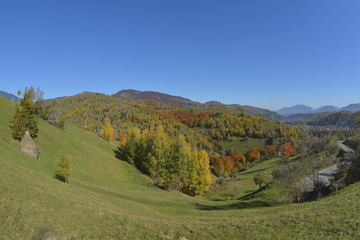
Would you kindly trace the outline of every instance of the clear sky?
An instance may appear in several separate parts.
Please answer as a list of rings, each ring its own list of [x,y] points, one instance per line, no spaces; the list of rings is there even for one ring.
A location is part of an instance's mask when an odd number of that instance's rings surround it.
[[[245,104],[275,110],[300,103],[314,107],[330,104],[340,106],[360,102],[360,0],[337,1],[327,0],[250,0],[246,1],[178,0],[143,0],[113,1],[69,0],[19,1],[0,1],[0,89],[14,94],[19,90],[31,85],[43,89],[46,98],[72,95],[85,91],[101,92],[111,94],[123,89],[152,90],[185,97],[202,102],[213,100],[229,103]]]

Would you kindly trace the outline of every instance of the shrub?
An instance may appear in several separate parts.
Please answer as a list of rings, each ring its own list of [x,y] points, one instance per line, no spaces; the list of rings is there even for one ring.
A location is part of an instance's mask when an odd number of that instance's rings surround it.
[[[259,185],[259,188],[261,188],[263,183],[264,184],[266,185],[272,182],[273,180],[273,179],[272,175],[265,173],[262,173],[264,172],[258,174],[253,178],[255,179],[253,179],[256,185]]]

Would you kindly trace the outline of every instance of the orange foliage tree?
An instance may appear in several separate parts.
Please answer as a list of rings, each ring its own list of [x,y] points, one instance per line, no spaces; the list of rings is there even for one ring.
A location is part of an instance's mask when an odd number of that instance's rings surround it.
[[[270,145],[266,145],[265,150],[265,156],[268,158],[272,158],[277,156],[277,152],[274,146]]]
[[[239,152],[233,151],[235,152],[231,152],[230,155],[233,159],[235,163],[235,167],[236,167],[240,170],[244,168],[246,165],[246,157],[244,155]]]
[[[246,158],[249,162],[253,162],[259,159],[260,159],[261,155],[261,149],[256,148],[258,147],[253,147],[247,152],[246,157]]]
[[[214,156],[210,156],[210,162],[213,167],[213,171],[215,175],[220,176],[221,176],[225,173],[231,173],[238,172],[244,169],[245,169],[246,163],[246,159],[244,155],[238,152],[229,152],[231,153],[227,156],[220,156],[218,157]]]
[[[294,151],[293,147],[292,147],[291,143],[287,142],[284,145],[283,143],[282,150],[283,154],[285,159],[288,159],[290,155],[292,155]]]

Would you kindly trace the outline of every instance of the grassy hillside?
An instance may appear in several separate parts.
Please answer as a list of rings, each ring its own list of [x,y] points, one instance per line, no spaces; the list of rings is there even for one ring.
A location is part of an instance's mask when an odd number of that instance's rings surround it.
[[[214,193],[210,192],[206,194],[206,197],[214,201],[237,200],[233,202],[233,206],[243,206],[244,208],[248,208],[254,206],[263,206],[267,204],[260,199],[254,199],[254,201],[248,201],[260,188],[256,185],[255,185],[253,180],[255,175],[262,171],[270,171],[275,168],[280,161],[279,157],[273,159],[267,160],[256,164],[256,165],[247,171],[242,172],[238,173],[235,180],[231,180],[229,176],[225,181],[224,185],[221,189]],[[217,208],[216,206],[213,208]]]
[[[234,140],[224,141],[223,144],[226,149],[231,149],[231,148],[242,153],[246,153],[253,147],[264,149],[266,145],[271,145],[271,139],[267,139],[249,138],[243,138],[239,137],[241,138],[237,138]]]
[[[175,192],[162,191],[152,186],[149,180],[126,163],[116,158],[113,151],[116,147],[116,143],[109,143],[94,134],[67,124],[64,130],[60,130],[40,120],[39,135],[36,141],[42,153],[39,161],[18,152],[18,143],[12,140],[8,122],[14,110],[14,104],[0,97],[0,159],[0,239],[36,239],[43,238],[66,239],[229,239],[275,239],[304,238],[343,239],[359,238],[360,185],[356,184],[336,194],[322,200],[314,202],[273,207],[260,207],[251,200],[238,200],[241,196],[257,189],[255,185],[251,186],[252,171],[273,167],[274,162],[265,161],[247,172],[243,172],[238,185],[241,190],[236,196],[228,199],[222,197],[220,191],[219,197],[203,196],[194,198]],[[61,153],[69,154],[73,160],[73,173],[68,185],[54,179],[54,169]]]

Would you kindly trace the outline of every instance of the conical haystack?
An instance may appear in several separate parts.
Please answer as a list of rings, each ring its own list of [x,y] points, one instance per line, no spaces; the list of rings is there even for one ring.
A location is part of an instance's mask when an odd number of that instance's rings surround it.
[[[37,158],[38,156],[38,149],[35,143],[35,142],[30,135],[28,131],[26,131],[23,138],[20,143],[20,146],[19,151],[28,155],[29,156],[33,158]]]

